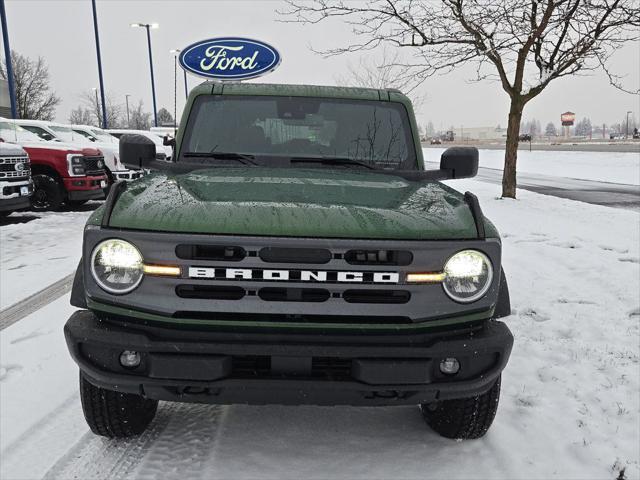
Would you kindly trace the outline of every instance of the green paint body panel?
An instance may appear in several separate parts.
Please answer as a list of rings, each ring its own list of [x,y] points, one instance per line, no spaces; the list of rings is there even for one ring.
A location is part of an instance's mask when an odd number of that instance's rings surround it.
[[[438,182],[409,182],[393,175],[318,168],[303,168],[217,167],[179,175],[154,174],[132,184],[120,197],[112,212],[110,226],[118,228],[169,232],[291,237],[425,240],[444,239],[474,239],[477,234],[472,214],[460,193]]]

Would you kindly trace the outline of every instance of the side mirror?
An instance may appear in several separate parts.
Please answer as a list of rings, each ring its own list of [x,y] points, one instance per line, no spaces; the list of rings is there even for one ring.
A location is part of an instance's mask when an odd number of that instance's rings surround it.
[[[163,145],[166,146],[171,146],[173,149],[175,146],[176,142],[175,138],[167,134],[168,135],[164,135],[163,140]]]
[[[166,162],[156,161],[156,146],[154,142],[145,136],[136,134],[125,134],[120,137],[119,145],[120,161],[127,169],[152,169],[159,170],[166,169]]]
[[[478,170],[479,158],[479,153],[476,147],[450,147],[441,154],[440,170],[446,173],[447,178],[451,179],[468,178],[476,176]]]

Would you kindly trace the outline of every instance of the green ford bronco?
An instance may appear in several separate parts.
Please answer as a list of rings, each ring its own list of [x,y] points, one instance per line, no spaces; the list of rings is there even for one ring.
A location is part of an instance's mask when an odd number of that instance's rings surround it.
[[[244,83],[203,83],[191,92],[177,134],[171,163],[156,159],[154,143],[145,137],[125,134],[120,141],[120,160],[129,168],[155,170],[136,182],[116,183],[104,205],[95,211],[85,227],[82,259],[75,277],[70,303],[78,308],[64,327],[69,350],[80,369],[80,392],[84,414],[92,432],[111,438],[141,434],[154,418],[159,400],[220,404],[351,405],[364,406],[419,405],[426,423],[444,437],[471,439],[486,434],[498,407],[501,373],[508,360],[514,339],[506,325],[496,319],[510,314],[509,292],[501,263],[501,241],[495,226],[483,216],[476,197],[447,187],[439,181],[476,175],[479,152],[474,148],[450,148],[443,153],[439,169],[425,170],[415,117],[409,99],[396,90]]]

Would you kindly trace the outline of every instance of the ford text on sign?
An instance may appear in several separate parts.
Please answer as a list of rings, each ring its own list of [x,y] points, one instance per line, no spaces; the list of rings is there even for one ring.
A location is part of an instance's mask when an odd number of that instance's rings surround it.
[[[273,70],[279,65],[281,58],[277,50],[264,42],[245,38],[227,37],[206,40],[192,44],[184,49],[179,58],[180,64],[185,70],[200,76],[222,80],[239,80],[257,77]]]

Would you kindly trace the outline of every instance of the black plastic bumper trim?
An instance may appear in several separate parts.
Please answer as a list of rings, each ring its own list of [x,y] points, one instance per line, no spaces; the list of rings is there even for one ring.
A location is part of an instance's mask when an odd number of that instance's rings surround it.
[[[394,405],[423,403],[439,399],[458,398],[476,395],[489,389],[506,365],[514,339],[504,323],[491,321],[473,335],[466,334],[442,338],[427,345],[390,345],[303,343],[293,344],[250,342],[220,342],[160,340],[140,332],[127,330],[99,320],[91,311],[76,311],[65,325],[65,337],[71,354],[87,380],[100,387],[118,391],[141,394],[154,399],[177,401],[222,404],[245,403],[255,404],[378,405]],[[228,373],[228,358],[235,355],[258,355],[276,357],[325,357],[376,360],[382,363],[387,371],[377,377],[371,363],[352,369],[351,379],[341,381],[290,377],[286,378],[236,378],[204,379],[188,374],[194,366],[212,355],[221,375]],[[176,355],[189,362],[165,363],[159,375],[165,376],[168,368],[186,365],[169,375],[177,378],[153,378],[147,373],[116,372],[99,367],[86,356],[85,348],[89,351],[92,345],[100,348],[130,350],[148,353],[150,357],[157,355]],[[428,360],[454,356],[484,359],[492,355],[497,359],[489,368],[473,378],[457,381],[451,378],[430,379],[426,374],[422,378],[415,372],[420,360],[426,368]],[[411,382],[405,383],[392,382],[381,384],[364,383],[388,379],[394,374],[393,364],[400,368],[405,361],[412,361]],[[407,373],[398,369],[395,373]]]

